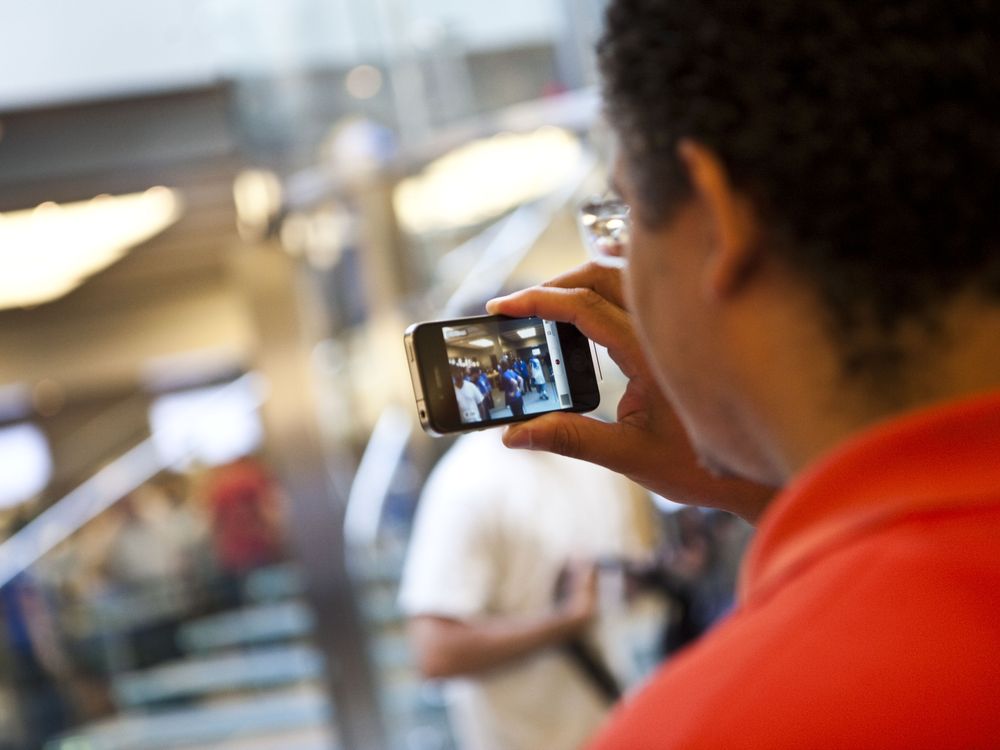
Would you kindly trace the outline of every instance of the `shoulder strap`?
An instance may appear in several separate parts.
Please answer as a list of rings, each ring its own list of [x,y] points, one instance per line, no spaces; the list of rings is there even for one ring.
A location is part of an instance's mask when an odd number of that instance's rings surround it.
[[[610,705],[615,703],[621,698],[622,692],[617,680],[597,653],[581,638],[576,638],[563,645],[563,650],[574,664],[578,670],[598,692],[603,700]]]

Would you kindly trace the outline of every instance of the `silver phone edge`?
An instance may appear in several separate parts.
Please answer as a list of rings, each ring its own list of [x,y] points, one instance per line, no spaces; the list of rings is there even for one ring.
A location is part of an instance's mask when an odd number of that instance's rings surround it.
[[[414,340],[414,332],[420,324],[416,323],[409,326],[404,333],[404,346],[410,373],[411,381],[413,387],[419,421],[422,428],[426,433],[434,437],[444,437],[444,434],[433,429],[428,418],[428,410],[419,371]]]

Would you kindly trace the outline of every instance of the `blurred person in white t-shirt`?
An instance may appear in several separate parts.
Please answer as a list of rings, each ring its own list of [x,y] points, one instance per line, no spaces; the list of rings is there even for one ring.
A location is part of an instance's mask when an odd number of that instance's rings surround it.
[[[648,499],[621,477],[599,467],[546,453],[512,452],[503,448],[498,430],[463,435],[434,469],[422,493],[400,592],[400,603],[409,620],[411,639],[421,671],[428,678],[444,678],[449,717],[459,748],[470,750],[575,750],[597,729],[613,700],[591,672],[602,667],[623,686],[631,676],[620,608],[609,607],[603,585],[598,592],[596,560],[648,560],[654,544]],[[574,649],[587,651],[590,664],[583,664],[569,652]],[[554,597],[559,579],[564,579],[562,599]]]

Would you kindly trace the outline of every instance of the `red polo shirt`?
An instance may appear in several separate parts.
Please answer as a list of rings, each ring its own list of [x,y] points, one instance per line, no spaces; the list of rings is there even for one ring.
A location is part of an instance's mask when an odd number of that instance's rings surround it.
[[[871,748],[1000,748],[1000,392],[915,413],[879,426],[850,441],[800,476],[769,508],[743,566],[738,609],[707,636],[663,667],[642,691],[623,702],[590,750],[642,750],[648,748],[764,749]]]

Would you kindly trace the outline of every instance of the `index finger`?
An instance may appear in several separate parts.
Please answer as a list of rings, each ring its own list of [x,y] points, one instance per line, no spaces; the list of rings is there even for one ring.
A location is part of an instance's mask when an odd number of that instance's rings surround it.
[[[612,268],[591,260],[574,268],[541,284],[541,288],[582,289],[590,289],[617,307],[626,308],[622,286],[622,269]],[[490,300],[486,306],[488,311],[499,311],[500,306],[506,307],[506,299],[519,296],[524,290]]]
[[[625,309],[626,307],[622,285],[622,270],[618,268],[612,268],[595,261],[591,261],[581,265],[542,284],[543,287],[573,288],[587,288],[593,290],[613,304]]]
[[[608,349],[609,354],[629,378],[641,372],[644,365],[644,359],[628,313],[591,288],[583,287],[566,288],[545,286],[531,288],[487,302],[487,311],[493,314],[501,314],[513,317],[528,317],[533,316],[573,324],[587,337]]]

